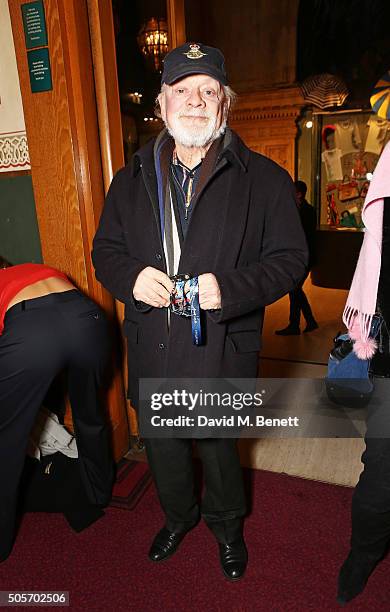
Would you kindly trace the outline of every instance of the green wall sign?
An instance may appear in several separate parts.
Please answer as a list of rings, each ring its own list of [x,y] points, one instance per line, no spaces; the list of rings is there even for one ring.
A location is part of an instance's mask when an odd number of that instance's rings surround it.
[[[29,49],[48,45],[43,0],[39,0],[34,2],[28,3],[21,5],[24,29],[26,44],[26,48]]]
[[[50,62],[48,48],[43,48],[30,51],[27,52],[29,69],[31,87],[32,93],[47,91],[52,90],[52,84]]]

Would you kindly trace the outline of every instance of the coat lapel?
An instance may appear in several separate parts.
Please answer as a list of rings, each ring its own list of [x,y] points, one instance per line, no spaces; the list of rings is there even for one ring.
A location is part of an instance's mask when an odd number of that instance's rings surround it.
[[[196,203],[183,247],[179,267],[179,273],[200,274],[206,272],[211,272],[219,265],[225,268],[234,265],[238,257],[247,219],[250,198],[246,191],[249,182],[242,180],[245,175],[249,156],[249,151],[235,134],[228,129],[223,144],[214,160],[215,165],[213,170],[204,181],[198,192]]]
[[[200,273],[213,271],[214,267],[222,263],[223,267],[234,264],[237,259],[242,236],[245,228],[249,198],[248,194],[244,193],[248,182],[240,180],[246,172],[249,158],[249,151],[236,134],[227,129],[222,143],[216,141],[206,157],[195,197],[196,203],[186,237],[182,248],[178,273]],[[148,143],[143,150],[136,154],[143,179],[153,210],[162,249],[163,249],[163,240],[156,167],[161,176],[161,191],[165,195],[166,179],[174,146],[174,142],[165,129],[157,138],[155,142]],[[158,154],[159,165],[155,161]],[[230,172],[224,172],[229,168]]]
[[[141,170],[144,184],[152,206],[160,240],[160,246],[163,247],[163,236],[161,220],[160,201],[164,202],[166,185],[167,170],[174,146],[172,139],[169,138],[165,130],[157,137],[156,141],[148,143],[145,148],[136,154],[138,166]],[[158,156],[158,171],[161,177],[160,189],[161,193],[159,195],[159,187],[156,170],[156,156]]]

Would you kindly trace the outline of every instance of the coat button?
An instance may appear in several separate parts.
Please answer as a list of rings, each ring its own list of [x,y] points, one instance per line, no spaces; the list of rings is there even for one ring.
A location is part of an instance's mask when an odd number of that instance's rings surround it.
[[[159,261],[163,260],[162,259],[162,257],[161,253],[157,252],[155,255],[156,259]]]
[[[159,349],[162,350],[166,348],[166,345],[163,343],[159,343],[158,346]]]

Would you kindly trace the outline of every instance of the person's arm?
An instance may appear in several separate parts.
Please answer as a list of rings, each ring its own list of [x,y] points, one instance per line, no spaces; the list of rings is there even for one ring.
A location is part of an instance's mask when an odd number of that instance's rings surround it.
[[[286,176],[279,188],[273,201],[269,203],[265,216],[263,237],[259,236],[259,240],[263,243],[259,261],[244,267],[215,273],[221,293],[221,310],[209,313],[215,322],[222,322],[248,313],[258,308],[271,304],[293,289],[299,282],[305,274],[307,268],[308,254],[306,242],[295,200],[294,187],[290,177]]]
[[[128,183],[126,174],[129,170],[124,168],[116,174],[110,186],[93,244],[92,258],[95,269],[96,278],[115,298],[142,311],[148,311],[152,307],[133,299],[133,287],[139,274],[148,264],[138,259],[135,254],[129,252],[124,236],[124,231],[120,211],[120,204],[121,198],[126,198],[128,191]]]

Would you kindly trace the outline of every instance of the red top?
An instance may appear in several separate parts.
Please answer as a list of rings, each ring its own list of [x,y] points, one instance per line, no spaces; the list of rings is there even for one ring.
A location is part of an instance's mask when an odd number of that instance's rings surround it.
[[[0,335],[3,331],[4,327],[4,319],[7,308],[11,300],[24,288],[38,281],[52,277],[56,277],[68,280],[67,276],[58,270],[42,264],[37,264],[27,263],[9,267],[9,268],[0,269]]]

